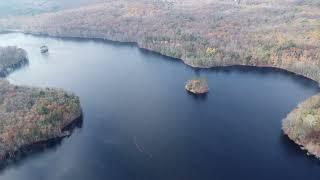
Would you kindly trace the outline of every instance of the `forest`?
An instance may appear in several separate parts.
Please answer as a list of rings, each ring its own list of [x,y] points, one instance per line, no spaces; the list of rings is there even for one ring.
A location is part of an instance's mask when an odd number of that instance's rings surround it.
[[[286,0],[282,1],[268,0],[242,0],[239,4],[232,0],[197,0],[151,1],[139,0],[135,1],[125,0],[108,0],[108,1],[79,8],[31,16],[14,17],[0,20],[0,29],[21,31],[30,33],[64,37],[99,38],[124,42],[135,42],[142,48],[154,51],[169,56],[181,59],[187,64],[196,67],[206,67],[236,65],[246,65],[276,67],[288,70],[320,82],[320,64],[320,6],[318,0]]]
[[[283,120],[283,124],[282,128],[285,133],[294,141],[298,144],[304,147],[305,150],[319,158],[320,156],[320,134],[319,136],[320,128],[320,95],[316,95],[311,97],[302,103],[294,110]]]
[[[7,80],[0,80],[0,160],[2,160],[8,156],[10,156],[22,148],[31,144],[52,139],[61,137],[64,135],[63,128],[65,127],[81,116],[81,111],[79,98],[73,94],[61,90],[48,88],[44,89],[12,85]]]

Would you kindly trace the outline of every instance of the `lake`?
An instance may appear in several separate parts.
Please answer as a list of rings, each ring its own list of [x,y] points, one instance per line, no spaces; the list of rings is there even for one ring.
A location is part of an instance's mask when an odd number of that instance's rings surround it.
[[[27,50],[30,61],[29,65],[14,72],[8,78],[10,83],[44,87],[55,87],[74,92],[80,96],[83,113],[83,123],[81,128],[77,128],[70,137],[65,139],[60,143],[42,152],[35,153],[9,165],[0,171],[0,180],[68,180],[72,179],[85,180],[226,180],[244,179],[258,180],[282,179],[299,180],[303,179],[316,180],[320,179],[320,161],[308,156],[281,133],[281,121],[297,104],[320,90],[317,83],[307,79],[284,71],[267,68],[237,67],[206,69],[195,69],[184,65],[181,61],[138,49],[135,45],[115,43],[97,40],[85,40],[65,38],[53,38],[20,34],[0,34],[0,46],[16,45]],[[185,92],[184,85],[187,80],[198,76],[207,78],[210,90],[206,96],[195,96]],[[44,44],[49,47],[49,54],[41,55],[39,47]]]

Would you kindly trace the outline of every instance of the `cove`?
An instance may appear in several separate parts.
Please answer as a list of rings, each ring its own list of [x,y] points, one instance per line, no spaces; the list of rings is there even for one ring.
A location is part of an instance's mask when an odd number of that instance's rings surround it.
[[[224,180],[243,179],[292,179],[308,179],[315,180],[320,178],[320,165],[318,160],[307,156],[281,132],[281,121],[299,102],[319,92],[318,84],[305,78],[284,71],[267,68],[241,67],[231,67],[208,69],[197,69],[191,68],[176,60],[141,50],[133,45],[91,40],[42,37],[14,33],[0,35],[0,46],[15,45],[25,49],[28,53],[30,62],[28,66],[13,72],[8,78],[10,83],[44,87],[57,87],[74,92],[80,97],[83,110],[83,121],[81,127],[75,130],[71,137],[42,152],[36,153],[9,165],[0,171],[0,179],[9,180],[31,179],[38,180],[101,179],[130,180],[134,179],[163,180],[190,179],[220,179]],[[207,77],[210,91],[206,96],[193,96],[184,91],[184,82],[195,76]],[[49,47],[49,54],[45,55],[41,54],[39,48],[43,43]]]

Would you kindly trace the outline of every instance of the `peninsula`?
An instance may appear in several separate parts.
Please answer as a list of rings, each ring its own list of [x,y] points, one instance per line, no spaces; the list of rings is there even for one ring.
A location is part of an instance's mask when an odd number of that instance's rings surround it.
[[[28,59],[26,51],[24,49],[18,48],[14,46],[11,46],[7,47],[0,47],[0,77],[4,77],[8,75],[9,73],[15,69],[20,67],[28,63]]]
[[[48,140],[62,137],[66,134],[62,130],[82,115],[79,98],[75,95],[59,89],[45,88],[45,89],[13,85],[4,79],[0,79],[0,157],[0,161],[12,156],[16,152],[20,151],[24,147],[31,145],[35,143],[44,142]],[[0,72],[2,76],[6,76],[10,72],[28,62],[27,54],[25,50],[15,47],[0,47]]]
[[[295,142],[303,148],[301,149],[308,151],[308,153],[320,158],[320,96],[319,94],[309,98],[303,102],[295,109],[283,120],[283,124],[282,128],[285,134],[287,134],[289,138]]]

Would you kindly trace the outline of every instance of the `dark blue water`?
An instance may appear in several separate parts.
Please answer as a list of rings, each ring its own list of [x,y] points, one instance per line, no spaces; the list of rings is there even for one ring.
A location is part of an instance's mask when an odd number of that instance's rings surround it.
[[[318,85],[312,81],[281,71],[253,68],[220,68],[209,70],[195,70],[176,60],[140,50],[134,46],[88,40],[57,39],[19,34],[1,34],[0,45],[17,45],[28,50],[30,61],[29,66],[19,70],[7,77],[12,83],[39,86],[59,87],[74,92],[80,96],[84,115],[82,128],[76,130],[70,138],[65,139],[58,145],[40,153],[36,153],[8,166],[0,171],[0,180],[103,180],[107,179],[114,180],[233,180],[237,179],[256,180],[284,179],[297,180],[305,179],[312,180],[320,180],[320,161],[310,157],[281,134],[281,120],[301,101],[319,91]],[[192,96],[183,89],[185,81],[195,76],[202,76],[208,78],[210,93],[206,96]],[[49,45],[49,55],[41,55],[38,48],[43,44]]]

